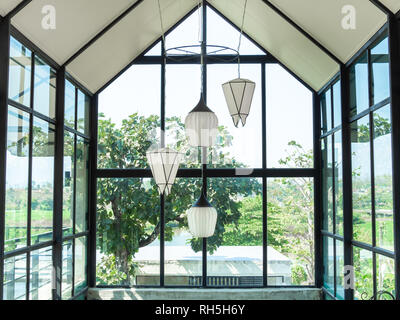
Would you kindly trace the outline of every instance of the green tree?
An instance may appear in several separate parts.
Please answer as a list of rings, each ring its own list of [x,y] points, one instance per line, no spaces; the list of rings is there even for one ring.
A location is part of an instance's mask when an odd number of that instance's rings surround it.
[[[97,224],[99,241],[99,248],[105,256],[98,269],[98,274],[101,280],[110,283],[130,285],[137,269],[133,259],[139,249],[148,245],[157,239],[160,233],[160,223],[159,219],[160,203],[158,192],[153,180],[139,179],[100,179],[97,186],[98,194]],[[100,168],[118,168],[123,169],[148,167],[146,156],[146,151],[156,142],[156,129],[160,124],[160,119],[156,116],[145,117],[134,114],[123,121],[120,129],[109,120],[103,118],[99,119],[99,151],[98,162]],[[215,234],[208,242],[208,249],[211,254],[222,243],[226,225],[239,222],[241,205],[237,198],[248,196],[260,191],[261,186],[256,179],[213,179],[210,184],[210,191],[209,198],[218,211],[218,220]],[[166,203],[165,228],[165,237],[166,241],[172,240],[174,228],[185,228],[187,224],[186,211],[200,194],[201,187],[199,179],[178,179],[174,185],[172,194],[168,196]],[[187,146],[184,131],[184,126],[177,117],[166,120],[167,133],[172,132],[176,143],[175,148],[186,154],[185,164],[181,167],[199,167],[197,153]],[[244,166],[230,157],[224,149],[230,146],[232,139],[224,128],[219,127],[220,139],[218,146],[212,149],[213,161],[220,167]],[[191,239],[190,244],[196,252],[201,250],[201,239]]]

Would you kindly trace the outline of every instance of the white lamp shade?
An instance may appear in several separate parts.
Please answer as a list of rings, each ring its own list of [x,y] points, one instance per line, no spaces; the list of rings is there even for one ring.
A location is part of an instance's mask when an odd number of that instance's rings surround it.
[[[162,148],[153,151],[149,151],[146,153],[147,159],[151,169],[154,178],[159,190],[159,193],[162,194],[169,195],[171,191],[172,186],[175,180],[178,169],[183,157],[183,154],[169,148]]]
[[[205,104],[203,98],[201,98],[199,103],[188,115],[185,120],[185,132],[188,139],[189,145],[195,147],[210,147],[215,145],[216,140],[218,132],[218,119],[214,112],[211,111]]]
[[[223,90],[230,114],[236,127],[238,126],[240,120],[243,126],[245,126],[247,118],[249,114],[255,89],[256,84],[249,80],[245,79],[237,78],[226,83],[222,85]]]
[[[187,212],[188,221],[189,229],[191,233],[194,237],[205,238],[211,237],[214,234],[217,220],[217,212],[215,208],[211,207],[200,207],[192,206]]]

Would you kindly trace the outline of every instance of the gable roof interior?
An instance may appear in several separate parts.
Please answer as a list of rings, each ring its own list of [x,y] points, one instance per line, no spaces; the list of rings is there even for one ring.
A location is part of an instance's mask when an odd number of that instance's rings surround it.
[[[56,62],[62,65],[115,19],[132,7],[133,9],[78,56],[67,67],[67,71],[93,93],[108,82],[161,36],[157,0],[33,0],[12,18],[12,24],[31,41]],[[345,64],[386,22],[386,15],[368,0],[249,0],[244,31],[266,50],[314,89],[319,90],[339,69],[338,64],[322,50],[267,5],[268,1],[282,12],[335,56]],[[166,30],[173,26],[198,4],[198,0],[161,0],[162,13]],[[209,3],[237,26],[240,25],[245,0],[210,0]],[[56,9],[57,25],[55,30],[44,30],[41,25],[43,15],[41,11],[44,5],[53,5]],[[344,5],[351,5],[356,9],[357,25],[356,30],[344,30],[341,25],[343,14],[341,10]],[[0,4],[0,15],[5,16],[23,0],[2,0]],[[395,14],[400,10],[400,0],[379,0]]]

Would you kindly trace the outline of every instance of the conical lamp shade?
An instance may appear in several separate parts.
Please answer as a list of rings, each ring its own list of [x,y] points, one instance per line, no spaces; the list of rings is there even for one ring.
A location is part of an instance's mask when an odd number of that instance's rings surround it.
[[[217,212],[215,208],[209,203],[204,194],[202,194],[198,201],[187,211],[188,222],[190,233],[195,237],[202,238],[206,238],[210,237],[214,234],[217,220]]]
[[[249,80],[245,79],[237,78],[226,83],[222,85],[223,90],[230,114],[235,125],[237,128],[240,120],[243,126],[245,126],[247,118],[249,114],[255,89],[256,84]]]
[[[175,180],[178,169],[183,157],[183,154],[169,148],[163,148],[152,151],[148,151],[146,154],[147,158],[149,164],[160,194],[170,195],[171,190],[172,186]]]
[[[218,131],[218,119],[214,112],[207,107],[204,101],[203,96],[201,96],[200,100],[196,107],[189,113],[185,120],[185,132],[188,139],[189,146],[197,147],[210,147],[215,144]]]

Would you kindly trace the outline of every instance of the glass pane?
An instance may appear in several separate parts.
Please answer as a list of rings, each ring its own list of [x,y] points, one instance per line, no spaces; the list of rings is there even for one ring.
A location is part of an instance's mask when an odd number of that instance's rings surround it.
[[[12,257],[4,260],[4,273],[3,296],[3,300],[26,300],[26,280],[27,282],[26,274],[27,262],[26,255],[21,255],[16,257]]]
[[[165,231],[165,284],[179,286],[183,285],[187,286],[202,285],[202,245],[200,240],[193,238],[188,229],[187,222],[181,219],[183,214],[187,211],[198,198],[201,192],[201,179],[197,178],[178,178],[175,182],[172,193],[166,198],[165,207],[166,220]],[[159,243],[155,243],[154,251],[157,255]]]
[[[159,42],[144,55],[146,56],[160,56],[161,54],[161,42]]]
[[[334,115],[334,127],[340,126],[342,121],[341,117],[342,113],[341,112],[342,103],[341,105],[341,84],[340,80],[334,84],[333,87],[333,101],[334,107],[333,105]]]
[[[199,31],[201,20],[201,9],[195,11],[180,24],[171,32],[166,36],[166,49],[170,49],[175,47],[197,45],[201,40],[201,32]],[[170,53],[178,53],[174,51]],[[194,48],[188,48],[189,50]]]
[[[334,240],[331,238],[327,237],[323,237],[323,242],[324,248],[323,250],[324,254],[323,259],[324,257],[324,287],[329,291],[334,294],[334,265],[335,261],[334,252]]]
[[[208,7],[207,10],[207,43],[211,45],[215,45],[224,46],[232,48],[236,50],[238,48],[239,42],[240,32],[237,30],[220,16],[212,9]],[[264,55],[265,53],[254,44],[244,35],[242,37],[240,49],[240,54],[245,55]],[[226,52],[222,51],[221,54],[232,54],[232,52]],[[245,20],[252,18],[248,15],[245,18]],[[208,52],[213,51],[217,49],[210,49]]]
[[[109,168],[148,168],[146,152],[151,145],[157,141],[155,133],[159,130],[160,124],[160,106],[161,70],[159,65],[134,65],[122,75],[105,90],[99,95],[98,150],[98,165],[100,169]]]
[[[29,154],[29,123],[30,115],[10,106],[8,110],[7,148],[6,190],[5,238],[5,251],[9,251],[26,246],[27,242],[28,190]]]
[[[334,168],[335,195],[334,202],[335,200],[335,220],[336,226],[335,233],[343,236],[343,177],[342,154],[342,131],[337,131],[334,135],[334,161],[335,159]]]
[[[88,136],[89,136],[89,121],[90,101],[90,97],[86,95],[78,89],[78,95],[77,116],[77,130]]]
[[[52,300],[52,272],[53,268],[52,257],[52,248],[50,247],[31,252],[30,263],[30,289],[29,300]]]
[[[207,262],[207,283],[211,286],[250,286],[255,287],[263,285],[263,220],[262,179],[240,178],[235,179],[229,178],[209,178],[208,198],[218,212],[217,226],[215,234],[207,240],[208,257]],[[271,284],[280,284],[284,277],[290,277],[287,259],[274,258],[275,249],[269,249],[271,269],[275,271],[268,278]],[[285,265],[279,271],[274,268],[281,264]]]
[[[334,213],[333,204],[333,182],[332,159],[332,136],[330,135],[322,141],[322,146],[323,168],[322,176],[323,184],[323,211],[324,215],[323,224],[323,229],[330,232],[333,232],[333,211]]]
[[[353,249],[353,257],[355,280],[355,286],[354,295],[356,299],[368,300],[373,297],[374,288],[373,287],[373,263],[372,252],[355,247]]]
[[[73,266],[73,262],[72,251],[73,253],[72,244],[72,240],[63,243],[62,260],[62,281],[61,285],[62,295],[62,299],[66,300],[72,297],[72,290]]]
[[[82,237],[75,240],[75,274],[74,295],[77,294],[87,286],[87,237]]]
[[[281,285],[310,285],[314,284],[314,199],[314,181],[310,178],[284,178],[274,179],[270,178],[267,183],[268,215],[268,277],[273,277],[280,273],[281,277],[276,279],[276,284]]]
[[[313,109],[312,93],[280,66],[274,64],[266,66],[266,90],[267,112],[266,116],[267,126],[267,164],[269,168],[313,168]],[[296,163],[294,159],[300,160]]]
[[[187,142],[184,127],[185,119],[189,112],[196,106],[199,101],[201,90],[201,71],[199,65],[167,65],[166,70],[166,143],[171,147],[186,154],[180,168],[189,168],[200,167],[198,148],[190,147]],[[210,105],[211,108],[215,113],[218,107]]]
[[[39,57],[35,56],[35,66],[34,89],[34,109],[37,111],[50,118],[55,118],[56,89],[56,72]]]
[[[352,166],[353,210],[353,239],[371,244],[372,244],[371,198],[371,181],[370,146],[370,131],[369,116],[367,116],[351,124],[351,129]]]
[[[30,50],[25,47],[12,37],[10,37],[10,56],[9,79],[9,98],[13,100],[26,106],[30,107],[31,83],[31,75],[32,55]]]
[[[354,116],[360,113],[369,107],[369,95],[368,74],[368,70],[367,53],[365,53],[356,63],[351,66],[349,74],[350,80],[350,101],[351,115]]]
[[[389,45],[388,40],[389,39],[385,38],[371,50],[372,76],[373,93],[374,105],[389,97],[390,95],[390,84],[389,61]]]
[[[74,172],[75,168],[74,157],[75,150],[74,149],[74,140],[75,135],[64,130],[64,160],[63,187],[63,235],[67,235],[72,234],[73,230],[73,221],[74,199]]]
[[[65,86],[65,117],[64,121],[65,125],[71,128],[75,129],[75,115],[76,93],[76,89],[74,85],[66,79]]]
[[[75,233],[85,232],[87,228],[88,206],[88,187],[89,165],[88,167],[89,159],[89,145],[82,137],[77,137],[76,152],[76,200],[75,217],[76,221],[75,226]]]
[[[33,148],[32,171],[32,209],[31,228],[32,244],[52,240],[53,232],[52,233],[53,223],[53,198],[54,176],[54,163],[55,129],[54,125],[48,123],[35,117],[33,125]]]
[[[381,255],[377,255],[377,292],[384,291],[388,292],[394,296],[395,296],[395,273],[394,260],[390,258]],[[389,300],[391,299],[390,295],[383,294],[378,297],[381,301],[386,299]]]
[[[141,285],[159,285],[160,257],[160,250],[157,241],[160,230],[159,222],[160,210],[160,198],[153,179],[124,178],[126,179],[98,179],[97,186],[97,284],[132,286],[136,284]],[[171,218],[167,217],[166,222]]]
[[[376,240],[377,246],[393,251],[394,249],[393,224],[393,205],[392,182],[392,165],[391,126],[390,105],[388,105],[373,113],[374,121],[374,161],[375,183],[375,201],[376,223]]]
[[[336,297],[342,300],[344,299],[344,249],[343,242],[335,239],[336,251]]]
[[[224,127],[219,129],[219,134],[217,143],[213,150],[213,154],[212,161],[213,167],[237,167],[262,168],[262,119],[261,96],[261,69],[259,64],[253,65],[244,64],[241,68],[241,76],[256,83],[256,90],[255,90],[249,115],[245,127],[239,124],[239,129],[235,127],[228,108],[222,88],[222,84],[238,77],[236,65],[210,65],[207,70],[208,84],[208,89],[207,93],[208,105],[216,114],[218,118],[218,125]]]
[[[332,92],[330,88],[325,94],[324,100],[325,104],[325,110],[322,111],[324,116],[324,129],[325,127],[327,132],[331,130],[332,128]]]

